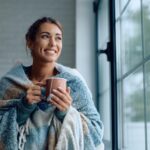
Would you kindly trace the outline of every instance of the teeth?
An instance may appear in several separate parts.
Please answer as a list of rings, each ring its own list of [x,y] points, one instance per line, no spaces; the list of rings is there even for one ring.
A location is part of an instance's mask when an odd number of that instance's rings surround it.
[[[49,53],[54,54],[56,52],[54,51],[49,51]]]
[[[50,54],[54,54],[56,52],[53,50],[44,50]]]

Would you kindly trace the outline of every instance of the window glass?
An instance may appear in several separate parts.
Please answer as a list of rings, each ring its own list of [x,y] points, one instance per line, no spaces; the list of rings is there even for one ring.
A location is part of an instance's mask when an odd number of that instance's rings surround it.
[[[122,66],[123,74],[125,73],[134,67],[139,63],[142,61],[142,41],[141,36],[142,38],[141,31],[141,19],[140,4],[140,0],[131,0],[129,4],[125,11],[124,11],[121,22],[121,42],[122,62]]]
[[[120,0],[120,5],[116,3],[117,10],[122,10],[119,18],[117,13],[116,16],[116,42],[117,80],[117,97],[118,103],[117,101],[118,107],[118,145],[119,149],[128,150],[150,150],[150,89],[150,62],[148,59],[150,56],[150,33],[150,0]]]
[[[120,0],[121,6],[121,11],[123,9],[129,0]]]
[[[116,35],[116,55],[117,61],[116,59],[117,63],[117,78],[121,77],[121,71],[122,73],[121,68],[121,53],[120,49],[121,51],[120,38],[121,38],[120,35],[120,21],[119,19],[117,23],[116,21],[116,32],[117,30]]]
[[[150,149],[150,60],[147,64],[146,62],[145,69],[145,82],[146,96],[146,112],[147,126],[147,134],[148,138],[147,136],[148,140],[147,138],[148,146],[148,150]]]
[[[143,15],[143,23],[144,37],[144,42],[145,49],[144,53],[145,51],[145,56],[146,56],[150,55],[150,0],[143,0],[143,6],[142,4],[143,9],[142,7]]]
[[[120,0],[116,0],[115,5],[115,9],[116,7],[115,11],[116,17],[115,15],[116,20],[120,15]]]
[[[123,110],[122,95],[122,82],[121,81],[117,83],[117,98],[119,101],[117,103],[117,108],[119,109],[117,109],[119,113],[118,114],[118,134],[119,132],[118,137],[118,148],[121,149],[122,149],[122,145],[124,145],[123,142],[124,142],[123,139],[124,139],[123,136],[124,136],[123,131],[123,123],[122,119],[124,118],[123,115],[122,110]]]
[[[123,116],[122,120],[123,124],[123,131],[124,143],[123,148],[125,148],[127,150],[144,150],[145,148],[145,139],[144,112],[144,105],[143,86],[143,75],[142,68],[140,68],[125,79],[123,81],[123,105],[122,110]]]

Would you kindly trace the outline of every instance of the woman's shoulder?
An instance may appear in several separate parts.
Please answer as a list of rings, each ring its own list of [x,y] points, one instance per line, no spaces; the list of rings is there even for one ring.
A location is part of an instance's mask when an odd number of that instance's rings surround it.
[[[85,79],[84,78],[79,71],[75,68],[73,68],[59,64],[57,64],[58,72],[59,70],[61,74],[64,75],[65,75],[70,78],[85,82]]]
[[[4,77],[10,75],[14,75],[19,76],[21,72],[22,74],[24,66],[21,64],[16,64],[10,68],[5,74]]]
[[[79,98],[80,97],[82,99],[84,99],[84,103],[86,104],[90,102],[87,100],[91,100],[92,99],[92,95],[90,90],[86,82],[86,81],[80,72],[75,68],[68,67],[64,66],[61,65],[61,69],[63,70],[62,72],[62,76],[60,76],[67,79],[68,86],[71,88],[72,94],[72,95],[74,98],[75,99]]]
[[[12,82],[16,83],[23,84],[23,85],[29,83],[30,83],[30,82],[26,75],[24,67],[26,67],[22,64],[16,64],[16,65],[12,67],[9,71],[5,73],[5,75],[1,77],[1,81],[5,81],[3,80],[10,82],[14,81]]]

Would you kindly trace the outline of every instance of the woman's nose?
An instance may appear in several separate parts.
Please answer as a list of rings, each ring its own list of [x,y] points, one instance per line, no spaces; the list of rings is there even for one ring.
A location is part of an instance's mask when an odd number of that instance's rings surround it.
[[[49,40],[49,45],[51,46],[55,46],[56,44],[55,38],[52,38],[52,36]]]

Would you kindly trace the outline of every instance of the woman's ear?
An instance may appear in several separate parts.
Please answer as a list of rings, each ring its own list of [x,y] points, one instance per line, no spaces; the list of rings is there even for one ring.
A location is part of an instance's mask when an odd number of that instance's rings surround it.
[[[31,50],[33,49],[33,41],[29,40],[26,42],[27,47]]]

